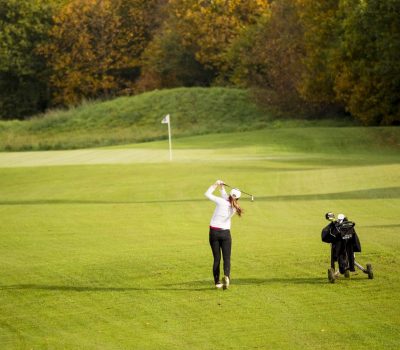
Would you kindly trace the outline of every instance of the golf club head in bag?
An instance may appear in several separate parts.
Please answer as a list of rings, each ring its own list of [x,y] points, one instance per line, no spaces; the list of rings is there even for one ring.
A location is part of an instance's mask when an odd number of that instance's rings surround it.
[[[333,212],[327,212],[325,215],[326,220],[331,221],[335,221],[335,216]]]

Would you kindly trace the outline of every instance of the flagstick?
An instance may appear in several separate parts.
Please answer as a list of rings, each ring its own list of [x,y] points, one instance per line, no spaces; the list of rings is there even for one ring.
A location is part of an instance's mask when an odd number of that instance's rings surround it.
[[[170,161],[172,161],[172,150],[171,133],[171,125],[170,127],[171,122],[171,118],[169,118],[168,126],[169,140],[169,153]]]

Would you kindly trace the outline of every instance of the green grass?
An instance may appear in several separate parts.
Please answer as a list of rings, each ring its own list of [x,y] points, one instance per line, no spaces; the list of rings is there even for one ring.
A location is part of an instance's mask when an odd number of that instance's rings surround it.
[[[225,344],[225,349],[398,349],[400,345],[400,277],[398,273],[400,184],[399,129],[393,128],[318,128],[267,129],[260,131],[187,137],[175,141],[174,162],[168,162],[167,145],[165,141],[114,149],[0,154],[0,348],[7,349],[211,349]],[[232,285],[228,291],[217,291],[212,286],[211,266],[212,260],[207,228],[214,206],[202,196],[208,186],[217,179],[222,179],[254,194],[256,200],[251,202],[243,198],[244,216],[233,220]],[[326,271],[329,266],[329,246],[320,241],[320,230],[326,223],[323,216],[326,211],[343,212],[356,222],[363,250],[358,259],[361,264],[372,263],[376,279],[370,280],[361,273],[333,284],[328,283]]]

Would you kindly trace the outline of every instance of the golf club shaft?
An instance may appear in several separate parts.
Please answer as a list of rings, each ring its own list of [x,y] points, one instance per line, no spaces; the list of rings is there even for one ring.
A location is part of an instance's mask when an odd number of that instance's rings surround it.
[[[249,196],[254,197],[253,195],[241,190],[240,189],[241,192]],[[228,187],[231,188],[235,188],[237,187],[233,187],[225,183],[223,185]]]

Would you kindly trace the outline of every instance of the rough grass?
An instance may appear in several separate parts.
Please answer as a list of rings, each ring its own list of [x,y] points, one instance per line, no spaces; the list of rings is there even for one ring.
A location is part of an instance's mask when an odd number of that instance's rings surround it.
[[[354,138],[337,137],[338,129],[311,128],[309,135],[302,129],[264,131],[183,138],[176,142],[177,160],[171,163],[167,161],[166,142],[148,143],[128,149],[94,150],[90,158],[70,166],[55,166],[53,155],[66,162],[73,152],[39,152],[34,154],[48,160],[47,166],[10,165],[11,159],[0,161],[0,219],[0,344],[3,349],[211,349],[222,343],[228,349],[398,349],[400,342],[400,278],[398,273],[400,181],[399,135],[397,129],[351,129]],[[233,220],[232,285],[228,291],[213,290],[207,227],[214,206],[202,196],[208,185],[219,178],[254,194],[256,199],[253,203],[243,198],[244,216]],[[361,264],[372,263],[376,279],[370,280],[361,273],[333,284],[328,283],[326,272],[329,265],[329,246],[320,241],[320,230],[326,223],[323,216],[326,211],[343,212],[356,222],[363,250],[357,259]],[[104,151],[115,152],[133,152],[128,164],[87,165]],[[378,135],[388,132],[393,136],[394,143],[378,145],[381,141],[369,144]],[[160,154],[166,158],[145,162],[146,157]],[[135,158],[135,152],[142,152],[142,156]],[[20,156],[16,153],[3,156]]]

